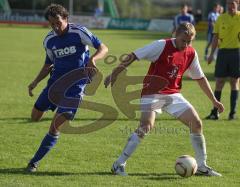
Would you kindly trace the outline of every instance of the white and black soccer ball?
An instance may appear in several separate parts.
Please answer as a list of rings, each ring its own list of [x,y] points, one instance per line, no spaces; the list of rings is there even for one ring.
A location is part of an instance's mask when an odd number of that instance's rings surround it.
[[[175,170],[177,174],[183,177],[189,177],[195,174],[197,170],[197,164],[196,159],[189,155],[183,155],[179,157],[178,157],[175,164]]]

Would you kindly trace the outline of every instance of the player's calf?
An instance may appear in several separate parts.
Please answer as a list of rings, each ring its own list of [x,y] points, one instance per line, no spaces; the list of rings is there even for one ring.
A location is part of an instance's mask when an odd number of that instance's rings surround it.
[[[117,160],[118,161],[115,161],[111,169],[112,173],[116,175],[126,176],[125,167],[127,159],[131,156],[136,149],[138,145],[144,137],[144,136],[148,134],[153,127],[153,124],[149,123],[141,123],[141,124],[136,130],[129,138],[127,143],[122,153]]]
[[[31,121],[36,122],[40,121],[44,113],[44,112],[39,110],[34,107],[32,110],[31,117]]]

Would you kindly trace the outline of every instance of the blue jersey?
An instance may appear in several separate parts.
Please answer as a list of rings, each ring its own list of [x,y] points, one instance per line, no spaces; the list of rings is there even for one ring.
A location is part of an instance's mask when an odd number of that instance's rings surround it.
[[[75,69],[81,68],[85,67],[89,60],[89,50],[88,46],[94,47],[96,49],[101,45],[101,41],[95,36],[86,28],[82,26],[74,24],[68,24],[68,31],[61,36],[57,35],[54,31],[51,31],[46,37],[43,44],[46,51],[46,55],[45,64],[53,64],[54,68],[50,79],[55,80],[67,73]]]
[[[180,14],[179,14],[176,16],[175,17],[173,23],[174,27],[176,28],[182,23],[188,22],[189,23],[195,24],[194,18],[193,15],[192,15],[188,13],[186,15]]]
[[[216,12],[210,12],[208,15],[208,33],[212,33],[213,31],[213,25],[211,24],[214,24],[219,16],[220,14]]]

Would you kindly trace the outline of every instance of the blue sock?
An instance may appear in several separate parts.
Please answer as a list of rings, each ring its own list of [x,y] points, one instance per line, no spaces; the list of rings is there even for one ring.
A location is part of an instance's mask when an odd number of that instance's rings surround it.
[[[42,142],[39,148],[32,159],[31,159],[30,163],[38,163],[51,149],[56,143],[58,138],[58,135],[52,135],[48,133],[44,138],[42,141]]]

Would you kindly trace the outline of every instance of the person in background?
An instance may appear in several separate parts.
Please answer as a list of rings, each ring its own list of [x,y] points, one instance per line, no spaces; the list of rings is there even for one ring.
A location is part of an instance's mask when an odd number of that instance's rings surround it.
[[[207,45],[205,49],[205,52],[204,59],[207,60],[209,48],[211,45],[213,37],[213,31],[214,25],[216,21],[220,14],[221,5],[217,3],[215,3],[213,9],[208,15],[208,22],[207,39]]]
[[[177,15],[174,17],[173,24],[172,36],[176,35],[175,34],[176,29],[181,23],[185,23],[186,22],[190,23],[194,25],[195,23],[194,17],[193,15],[188,13],[189,9],[189,6],[187,4],[183,4],[181,7],[181,12]]]
[[[194,13],[194,17],[196,24],[200,21],[202,20],[202,10],[201,9],[197,9],[195,15]]]
[[[215,68],[215,75],[216,81],[215,90],[214,94],[218,101],[221,101],[222,90],[225,84],[226,79],[230,77],[230,85],[231,89],[230,98],[230,111],[227,119],[231,120],[236,119],[237,105],[239,90],[240,65],[240,20],[240,11],[238,11],[240,0],[227,0],[227,12],[219,16],[214,26],[213,34],[214,34],[212,42],[212,47],[211,52],[207,60],[210,65],[214,58],[214,53],[217,47],[219,48]],[[219,119],[219,115],[218,111],[216,107],[214,107],[206,118],[206,119],[215,120]]]

